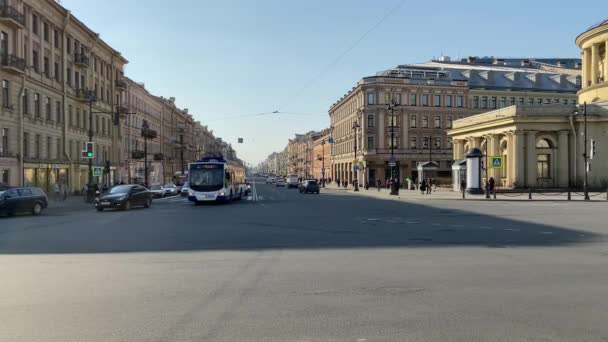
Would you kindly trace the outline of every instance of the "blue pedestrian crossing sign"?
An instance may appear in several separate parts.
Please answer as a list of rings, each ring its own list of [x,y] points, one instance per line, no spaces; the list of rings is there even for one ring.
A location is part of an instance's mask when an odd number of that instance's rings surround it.
[[[92,170],[93,176],[102,176],[103,174],[103,167],[93,167]]]
[[[354,171],[357,171],[358,169],[358,165],[354,165],[353,168]]]
[[[496,169],[502,169],[504,164],[504,161],[502,156],[491,156],[491,168]]]

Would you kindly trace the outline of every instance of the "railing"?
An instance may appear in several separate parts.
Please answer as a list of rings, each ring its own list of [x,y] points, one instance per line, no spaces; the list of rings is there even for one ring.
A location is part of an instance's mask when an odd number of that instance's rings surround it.
[[[75,89],[75,97],[79,98],[78,99],[87,101],[92,100],[93,100],[94,102],[95,98],[93,91],[86,89],[83,88],[79,89]]]
[[[74,63],[78,65],[88,67],[89,65],[89,57],[83,54],[76,53],[74,56]]]
[[[25,26],[25,16],[14,7],[10,6],[6,3],[0,5],[0,18],[6,18],[11,19],[17,22],[22,26]]]
[[[115,82],[115,87],[118,88],[126,89],[127,87],[127,82],[122,79],[116,79]]]
[[[3,55],[0,62],[2,66],[5,66],[14,68],[18,69],[22,71],[25,71],[26,65],[25,59],[16,56],[11,54],[6,54],[4,55]]]

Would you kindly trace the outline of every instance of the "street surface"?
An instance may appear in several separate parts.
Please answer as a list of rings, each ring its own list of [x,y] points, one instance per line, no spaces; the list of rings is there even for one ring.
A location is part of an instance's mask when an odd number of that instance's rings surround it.
[[[300,195],[297,190],[256,183],[256,195],[232,204],[195,206],[179,196],[154,201],[151,209],[97,212],[91,207],[85,210],[48,210],[41,217],[23,216],[0,219],[0,341],[423,341],[608,341],[608,208],[606,202],[512,202],[429,200],[396,201],[358,195],[342,190],[323,190],[320,195]]]

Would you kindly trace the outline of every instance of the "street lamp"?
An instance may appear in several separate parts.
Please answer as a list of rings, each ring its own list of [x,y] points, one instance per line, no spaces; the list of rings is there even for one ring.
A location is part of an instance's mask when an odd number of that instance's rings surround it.
[[[485,190],[486,193],[485,196],[486,199],[490,199],[489,189],[490,190],[489,182],[488,167],[489,169],[488,158],[488,140],[486,136],[485,147],[485,166],[484,164],[485,170],[486,179]]]
[[[584,178],[583,188],[584,194],[584,200],[588,201],[590,198],[588,192],[588,180],[589,164],[589,160],[588,162],[589,157],[587,151],[587,117],[586,100],[583,105],[583,112],[582,114],[584,118],[584,151],[583,155],[585,163]],[[579,115],[578,109],[574,114]]]
[[[92,166],[93,160],[92,156],[88,158],[88,174],[87,197],[87,203],[93,203],[95,196],[95,191],[93,181]],[[89,142],[93,142],[93,114],[92,105],[96,100],[95,94],[91,91],[88,91],[89,111],[90,115],[89,116],[89,127],[88,136]]]
[[[358,169],[357,146],[357,131],[360,126],[359,125],[357,121],[355,121],[352,128],[354,131],[354,160],[356,163],[353,167],[353,171],[354,175],[353,179],[354,191],[358,192],[359,191],[358,182],[358,177],[357,173]]]
[[[154,130],[150,129],[147,120],[144,120],[142,126],[141,131],[141,135],[144,139],[144,172],[145,186],[149,188],[149,181],[148,162],[147,158],[148,154],[147,149],[147,140],[149,139],[153,139],[157,137],[157,132]]]
[[[394,154],[394,109],[400,105],[393,100],[389,104],[386,109],[391,111],[391,120],[390,124],[391,142],[391,155],[389,160],[389,164],[391,168],[391,184],[390,195],[399,195],[399,187],[395,179],[395,163],[396,165]]]
[[[322,150],[322,177],[321,184],[324,189],[325,187],[325,173],[324,156],[325,152],[324,147],[326,143],[324,138],[321,142]]]

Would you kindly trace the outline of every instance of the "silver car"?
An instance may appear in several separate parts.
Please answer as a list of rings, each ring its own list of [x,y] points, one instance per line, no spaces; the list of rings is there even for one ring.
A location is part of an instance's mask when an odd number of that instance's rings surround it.
[[[164,188],[166,196],[167,195],[177,195],[178,193],[178,189],[176,185],[174,184],[165,184],[163,188]]]

